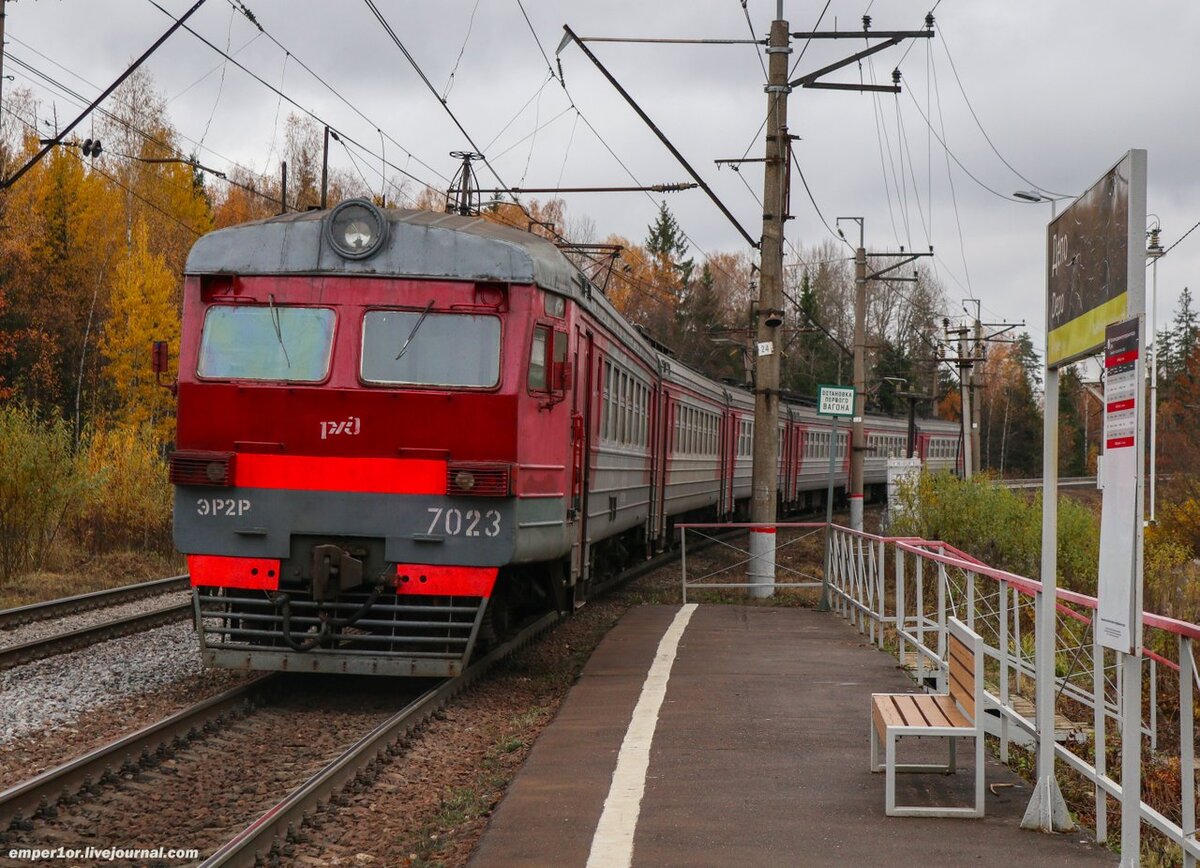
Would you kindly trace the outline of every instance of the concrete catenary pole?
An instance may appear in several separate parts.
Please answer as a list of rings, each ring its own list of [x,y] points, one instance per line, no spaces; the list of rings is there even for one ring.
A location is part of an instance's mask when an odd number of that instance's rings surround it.
[[[970,373],[971,393],[971,451],[973,472],[977,474],[981,469],[981,401],[983,374],[983,357],[984,353],[983,326],[977,317],[974,322],[974,358]]]
[[[971,427],[973,418],[972,407],[972,366],[968,356],[967,331],[964,327],[959,330],[958,352],[959,360],[959,374],[962,406],[961,411],[963,434],[963,477],[968,479],[972,477],[974,466],[973,452],[974,439]]]
[[[756,329],[757,343],[757,369],[755,383],[755,420],[753,443],[751,522],[757,525],[750,533],[749,582],[758,586],[751,593],[755,598],[772,596],[775,577],[775,523],[777,506],[780,361],[779,328],[782,323],[783,299],[782,284],[783,228],[787,210],[786,200],[788,160],[787,120],[789,31],[779,2],[777,19],[772,23],[767,51],[769,62],[765,164],[763,228],[760,251],[760,291]]]
[[[863,223],[860,218],[860,242],[855,255],[855,315],[853,381],[855,392],[855,403],[852,424],[850,450],[850,489],[848,497],[850,508],[850,527],[855,530],[863,531],[864,475],[864,462],[866,447],[863,417],[865,410],[865,362],[866,338],[865,334],[867,267]]]
[[[0,0],[0,105],[2,105],[3,95],[3,83],[4,39],[6,12],[6,0]]]

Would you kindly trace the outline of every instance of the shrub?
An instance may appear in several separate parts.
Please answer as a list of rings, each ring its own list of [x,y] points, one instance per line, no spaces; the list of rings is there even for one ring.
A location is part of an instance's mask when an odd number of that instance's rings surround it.
[[[155,436],[150,426],[119,425],[110,429],[93,431],[88,438],[82,457],[83,463],[96,480],[84,502],[76,524],[76,534],[80,542],[93,554],[133,548],[167,553],[171,550],[171,524],[172,494],[166,462],[161,457]]]
[[[909,535],[947,542],[997,568],[1033,578],[1040,576],[1041,532],[1041,495],[1030,499],[1026,495],[1000,485],[986,475],[961,480],[948,473],[922,474],[913,482],[900,486],[899,497],[901,507],[888,532],[897,535]],[[1060,498],[1058,517],[1058,569],[1061,586],[1085,593],[1095,594],[1098,563],[1099,530],[1097,519],[1087,507],[1067,498]]]
[[[91,484],[90,475],[73,453],[70,430],[62,420],[42,421],[34,407],[17,403],[0,406],[0,582],[6,581],[17,573],[41,567],[63,524],[80,505]]]

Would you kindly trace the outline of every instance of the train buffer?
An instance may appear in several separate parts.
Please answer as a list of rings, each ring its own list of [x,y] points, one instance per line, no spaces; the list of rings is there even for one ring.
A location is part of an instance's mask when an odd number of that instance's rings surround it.
[[[1062,866],[1116,864],[1114,854],[1086,841],[1087,834],[1044,835],[1021,831],[1018,827],[1030,795],[1029,785],[988,756],[984,820],[885,817],[883,780],[868,771],[869,696],[919,689],[890,656],[874,648],[838,616],[809,609],[695,604],[642,606],[631,609],[602,642],[497,809],[471,863],[476,868],[517,864],[570,866],[819,865],[878,864],[887,852],[900,864],[955,865],[964,863]],[[973,759],[963,756],[956,775],[900,775],[898,797],[907,802],[969,802],[973,793]],[[946,746],[931,738],[912,745],[916,757],[927,747],[933,760],[941,759]]]

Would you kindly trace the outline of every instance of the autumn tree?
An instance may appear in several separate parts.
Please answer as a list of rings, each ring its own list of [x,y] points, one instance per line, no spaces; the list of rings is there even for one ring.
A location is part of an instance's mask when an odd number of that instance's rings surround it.
[[[167,390],[159,386],[150,365],[150,347],[154,340],[167,340],[170,358],[178,358],[180,326],[177,306],[174,302],[177,280],[162,254],[151,250],[148,227],[140,221],[134,228],[131,246],[117,264],[112,277],[110,313],[103,332],[100,350],[107,363],[106,374],[114,395],[113,420],[134,427],[150,425],[162,443],[171,440],[172,432],[174,399]]]
[[[994,470],[1003,476],[1038,476],[1041,471],[1041,436],[1042,416],[1035,397],[1035,391],[1040,385],[1039,360],[1028,334],[1023,332],[1014,343],[998,343],[990,345],[979,395],[981,403],[981,467]]]

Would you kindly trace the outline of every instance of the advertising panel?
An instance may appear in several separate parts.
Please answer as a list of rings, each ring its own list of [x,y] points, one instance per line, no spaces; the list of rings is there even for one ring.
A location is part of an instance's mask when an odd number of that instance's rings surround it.
[[[1066,365],[1102,348],[1106,325],[1144,310],[1145,259],[1142,241],[1145,229],[1146,150],[1134,149],[1051,222],[1048,228],[1047,361],[1052,368]]]

